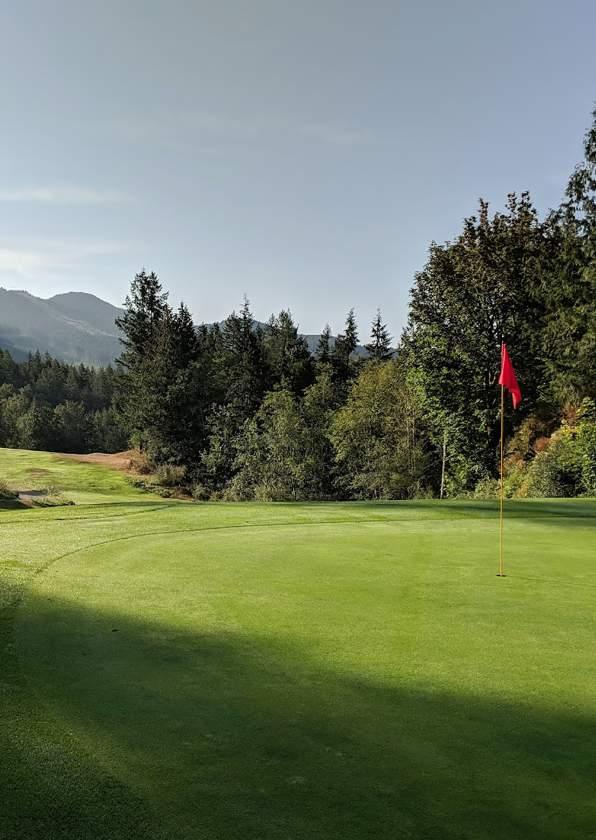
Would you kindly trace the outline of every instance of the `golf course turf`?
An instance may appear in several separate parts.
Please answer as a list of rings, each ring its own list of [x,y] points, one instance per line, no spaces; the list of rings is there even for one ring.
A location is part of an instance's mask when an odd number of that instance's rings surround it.
[[[497,578],[498,532],[495,503],[478,501],[279,504],[196,504],[166,500],[133,489],[119,473],[42,454],[0,450],[0,476],[19,489],[34,475],[50,479],[76,505],[36,510],[0,509],[1,840],[336,840],[445,840],[582,840],[596,836],[596,507],[594,500],[540,500],[507,502],[506,578]]]

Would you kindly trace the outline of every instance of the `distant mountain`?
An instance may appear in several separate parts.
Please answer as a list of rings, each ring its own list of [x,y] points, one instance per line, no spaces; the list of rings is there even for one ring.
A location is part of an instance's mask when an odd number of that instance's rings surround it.
[[[97,365],[107,365],[121,352],[117,328],[114,321],[123,311],[91,294],[74,292],[58,295],[46,300],[36,297],[25,291],[10,291],[0,287],[0,346],[9,350],[18,357],[40,350],[64,361]]]
[[[25,291],[6,290],[0,287],[0,347],[9,350],[15,359],[22,360],[30,352],[46,352],[63,361],[101,366],[112,363],[121,350],[115,319],[122,314],[123,310],[91,294],[78,292],[59,294],[47,299],[38,298]],[[319,334],[304,334],[311,353],[315,351],[319,338]],[[359,346],[355,352],[359,355],[366,355],[366,350]],[[333,347],[336,338],[332,337],[329,344]],[[255,322],[255,326],[266,326],[260,322]]]
[[[88,323],[108,334],[117,336],[118,331],[115,325],[115,318],[123,314],[123,309],[114,306],[91,294],[68,292],[68,293],[56,295],[49,300],[53,308],[61,312],[70,319],[84,323]]]

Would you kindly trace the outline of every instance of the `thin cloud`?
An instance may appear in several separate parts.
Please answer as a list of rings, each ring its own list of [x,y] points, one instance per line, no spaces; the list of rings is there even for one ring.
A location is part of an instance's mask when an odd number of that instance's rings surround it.
[[[57,187],[30,187],[8,190],[0,190],[0,202],[11,202],[74,205],[119,204],[128,201],[128,197],[119,192],[96,190],[73,186],[59,186]]]
[[[75,239],[64,241],[41,241],[24,243],[16,248],[12,244],[0,245],[0,276],[18,278],[22,280],[33,280],[43,277],[49,278],[60,277],[65,273],[78,272],[91,261],[123,252],[126,248],[126,244],[109,241],[84,241]]]
[[[39,253],[24,251],[14,249],[0,248],[0,274],[14,274],[23,277],[25,277],[44,267],[45,261]]]
[[[372,145],[375,141],[370,130],[328,122],[295,122],[268,117],[264,115],[241,117],[202,111],[164,111],[150,116],[140,115],[132,120],[129,115],[113,124],[112,129],[123,139],[129,142],[157,143],[179,149],[198,144],[201,151],[221,151],[232,146],[286,145],[298,141],[345,148]]]
[[[218,151],[230,145],[249,145],[262,140],[265,126],[252,121],[232,118],[224,115],[201,111],[172,111],[165,110],[150,114],[137,115],[133,120],[129,115],[115,121],[110,127],[110,131],[125,142],[146,145],[156,144],[177,151],[185,150],[192,146],[203,152]]]

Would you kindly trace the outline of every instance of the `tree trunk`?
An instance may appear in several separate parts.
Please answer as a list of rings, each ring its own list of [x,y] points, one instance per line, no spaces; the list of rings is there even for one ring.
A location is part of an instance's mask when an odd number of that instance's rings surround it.
[[[445,485],[445,469],[446,463],[447,441],[447,429],[445,429],[444,432],[442,452],[442,463],[441,478],[440,495],[440,499],[444,499]]]

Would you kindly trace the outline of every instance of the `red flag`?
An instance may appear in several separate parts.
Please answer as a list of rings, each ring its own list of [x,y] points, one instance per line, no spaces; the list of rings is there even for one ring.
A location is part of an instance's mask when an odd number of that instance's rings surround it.
[[[508,389],[511,394],[514,410],[518,406],[522,399],[522,395],[517,380],[516,375],[507,350],[506,344],[502,342],[501,349],[501,371],[498,383]]]

